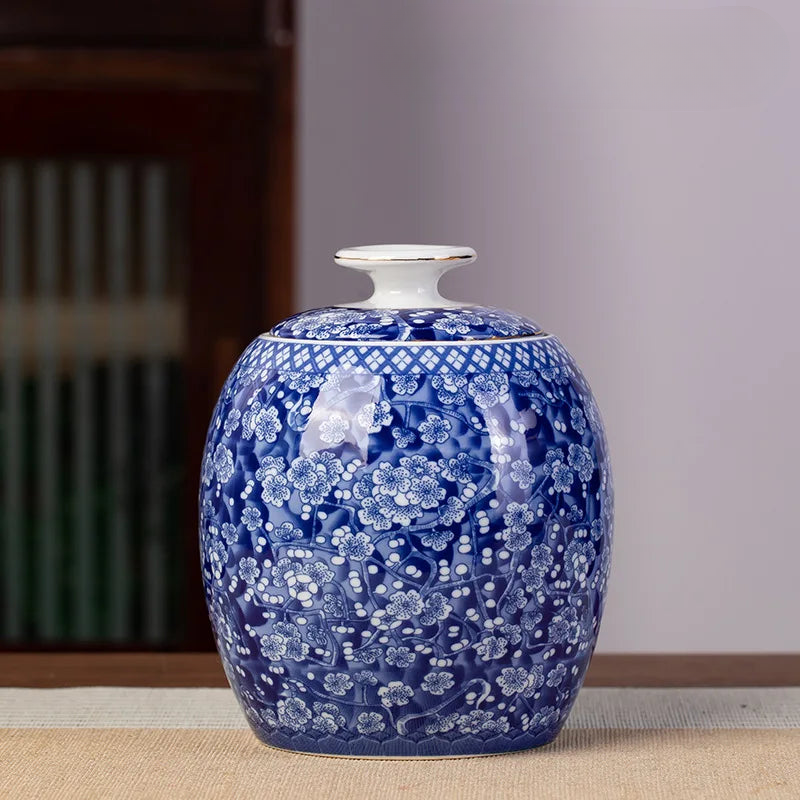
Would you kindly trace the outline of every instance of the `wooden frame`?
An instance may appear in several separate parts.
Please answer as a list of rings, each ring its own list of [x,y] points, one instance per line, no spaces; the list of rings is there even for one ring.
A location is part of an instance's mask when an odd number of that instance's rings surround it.
[[[130,45],[243,47],[256,45],[263,40],[271,14],[282,1],[266,0],[157,0],[116,0],[112,3],[101,0],[71,0],[70,4],[59,0],[4,0],[0,9],[0,40],[4,43],[30,43],[52,46],[63,45],[95,46],[99,44]]]
[[[101,685],[118,686],[191,687],[223,687],[228,685],[217,653],[121,653],[0,653],[0,686],[27,687],[55,687]],[[598,654],[593,659],[584,685],[620,687],[669,687],[800,686],[800,654]]]

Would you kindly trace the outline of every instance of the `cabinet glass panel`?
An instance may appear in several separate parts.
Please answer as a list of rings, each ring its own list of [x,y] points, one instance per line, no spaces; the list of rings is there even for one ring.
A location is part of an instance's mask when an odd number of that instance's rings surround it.
[[[5,160],[0,163],[0,559],[0,639],[4,645],[75,642],[168,645],[181,639],[178,624],[182,569],[174,563],[180,558],[184,471],[182,397],[186,307],[184,287],[185,237],[185,196],[181,171],[175,164],[145,160],[119,162],[107,161]]]

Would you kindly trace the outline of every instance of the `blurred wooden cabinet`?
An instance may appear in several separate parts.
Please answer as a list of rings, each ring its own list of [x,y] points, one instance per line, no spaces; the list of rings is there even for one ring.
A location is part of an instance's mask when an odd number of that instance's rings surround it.
[[[289,0],[116,3],[11,0],[0,7],[0,524],[4,581],[0,587],[0,647],[204,649],[211,646],[200,586],[196,536],[196,484],[205,430],[219,387],[237,354],[255,334],[291,311],[293,175],[293,8]]]

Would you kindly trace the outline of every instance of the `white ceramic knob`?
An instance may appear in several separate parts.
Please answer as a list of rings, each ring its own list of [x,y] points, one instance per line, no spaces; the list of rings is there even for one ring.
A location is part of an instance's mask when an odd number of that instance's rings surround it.
[[[441,245],[396,244],[392,245],[373,245],[344,248],[336,253],[334,259],[338,265],[367,272],[373,281],[374,293],[365,301],[346,304],[350,307],[369,308],[441,308],[464,305],[443,297],[439,294],[438,283],[441,276],[454,267],[473,262],[476,258],[476,252],[468,247]]]

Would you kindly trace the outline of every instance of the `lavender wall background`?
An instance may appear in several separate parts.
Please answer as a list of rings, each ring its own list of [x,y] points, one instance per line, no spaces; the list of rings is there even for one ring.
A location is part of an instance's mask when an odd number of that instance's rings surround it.
[[[561,336],[583,366],[604,411],[612,448],[618,499],[614,575],[599,649],[606,651],[800,651],[800,524],[796,498],[800,493],[800,346],[797,335],[800,237],[800,6],[790,0],[755,0],[747,8],[708,2],[628,2],[625,9],[590,3],[526,0],[303,0],[301,8],[299,308],[365,297],[367,280],[332,265],[332,251],[351,244],[413,241],[470,244],[480,253],[478,263],[444,278],[445,294],[525,312]]]

